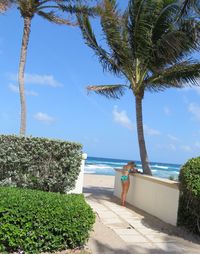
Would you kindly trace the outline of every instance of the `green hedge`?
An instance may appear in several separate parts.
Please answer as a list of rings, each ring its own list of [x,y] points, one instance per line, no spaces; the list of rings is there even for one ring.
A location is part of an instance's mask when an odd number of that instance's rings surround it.
[[[21,250],[28,254],[34,254],[42,252],[50,252],[83,246],[88,238],[95,219],[93,211],[85,201],[83,195],[73,194],[64,194],[48,192],[12,187],[0,187],[0,253],[10,253]]]
[[[194,233],[200,235],[200,157],[196,158],[194,158],[189,160],[186,164],[182,166],[179,177],[180,185],[180,197],[179,201],[178,220],[178,225],[183,226]]]
[[[82,147],[81,144],[57,140],[33,137],[25,137],[9,135],[0,135],[0,185],[10,185],[20,187],[24,187],[41,190],[66,193],[68,191],[74,188],[76,180],[79,174],[80,170],[82,152],[81,151]]]

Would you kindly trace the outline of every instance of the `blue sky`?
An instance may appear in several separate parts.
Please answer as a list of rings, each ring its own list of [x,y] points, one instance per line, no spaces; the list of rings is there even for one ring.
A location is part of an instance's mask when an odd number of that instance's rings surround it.
[[[90,156],[117,158],[139,160],[139,154],[137,138],[135,114],[135,101],[131,91],[127,91],[125,95],[119,100],[110,100],[94,94],[87,95],[86,86],[96,84],[108,84],[123,83],[123,80],[103,71],[101,66],[91,49],[84,44],[79,29],[75,27],[58,26],[47,22],[36,16],[33,20],[27,60],[26,75],[27,108],[28,112],[27,121],[27,135],[55,138],[79,142],[83,144],[83,150]],[[199,156],[200,146],[200,88],[189,88],[180,90],[170,89],[160,93],[146,93],[143,103],[143,119],[145,126],[145,137],[150,161],[178,163],[184,163],[188,158]],[[23,23],[18,11],[13,9],[0,17],[0,92],[1,96],[0,105],[0,134],[19,134],[20,110],[17,75],[23,27]],[[100,31],[96,21],[95,30]]]

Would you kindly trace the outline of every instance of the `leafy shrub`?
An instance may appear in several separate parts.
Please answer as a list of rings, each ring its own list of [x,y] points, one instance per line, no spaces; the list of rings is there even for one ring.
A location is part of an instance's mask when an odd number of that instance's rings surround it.
[[[82,145],[75,143],[62,141],[43,138],[31,137],[21,137],[10,135],[0,135],[0,185],[11,185],[19,187],[24,187],[49,191],[66,193],[68,191],[74,188],[76,180],[80,172],[81,158],[82,154],[81,151]]]
[[[200,157],[196,158],[194,158],[189,160],[186,164],[182,166],[179,177],[180,185],[180,197],[179,201],[178,220],[178,225],[183,226],[190,230],[191,231],[200,235]]]
[[[27,254],[29,253],[34,254],[42,252],[47,252],[61,250],[83,246],[88,237],[95,219],[94,214],[89,206],[85,201],[83,195],[73,194],[64,195],[64,194],[40,191],[13,187],[0,187],[0,253],[4,251],[9,253],[21,250]]]

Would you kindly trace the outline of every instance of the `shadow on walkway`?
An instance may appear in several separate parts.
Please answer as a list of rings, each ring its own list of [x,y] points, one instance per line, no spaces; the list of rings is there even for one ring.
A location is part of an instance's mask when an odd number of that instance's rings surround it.
[[[170,254],[168,253],[175,254],[182,254],[182,250],[180,251],[176,250],[170,250],[170,248],[168,249],[166,245],[166,247],[167,251],[156,248],[143,248],[143,247],[138,245],[136,246],[127,246],[127,250],[120,248],[113,248],[108,245],[104,244],[103,245],[100,241],[96,240],[95,243],[97,250],[98,253],[105,254]]]
[[[189,245],[191,241],[191,243],[200,244],[200,237],[189,232],[183,228],[179,227],[176,227],[166,223],[155,217],[127,203],[126,207],[135,213],[136,213],[141,217],[142,215],[143,219],[141,221],[143,225],[147,228],[158,231],[158,232],[167,234],[170,236],[174,236],[179,238],[179,240],[184,240],[182,239],[189,241]],[[100,204],[103,200],[108,201],[111,203],[120,205],[120,199],[114,196],[113,193],[114,189],[112,188],[104,187],[92,186],[88,186],[83,188],[83,192],[88,199],[94,200]],[[162,253],[160,252],[147,252],[153,254],[158,253]],[[99,244],[99,248],[101,248],[101,244],[99,243],[97,241],[97,245]],[[126,254],[126,251],[122,253]],[[113,252],[109,252],[107,253],[111,253]],[[123,252],[118,252],[121,253]]]
[[[83,188],[83,192],[84,194],[88,194],[92,197],[105,197],[107,199],[112,199],[113,197],[113,193],[114,189],[112,188],[104,187],[100,187],[93,186],[89,187],[85,187]]]

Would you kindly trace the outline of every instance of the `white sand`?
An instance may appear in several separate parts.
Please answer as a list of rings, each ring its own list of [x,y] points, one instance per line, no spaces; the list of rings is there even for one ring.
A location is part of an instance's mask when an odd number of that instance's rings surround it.
[[[92,187],[90,186],[98,187],[103,188],[101,187],[108,188],[114,188],[114,181],[115,177],[113,176],[100,175],[90,174],[84,174],[84,187]]]

